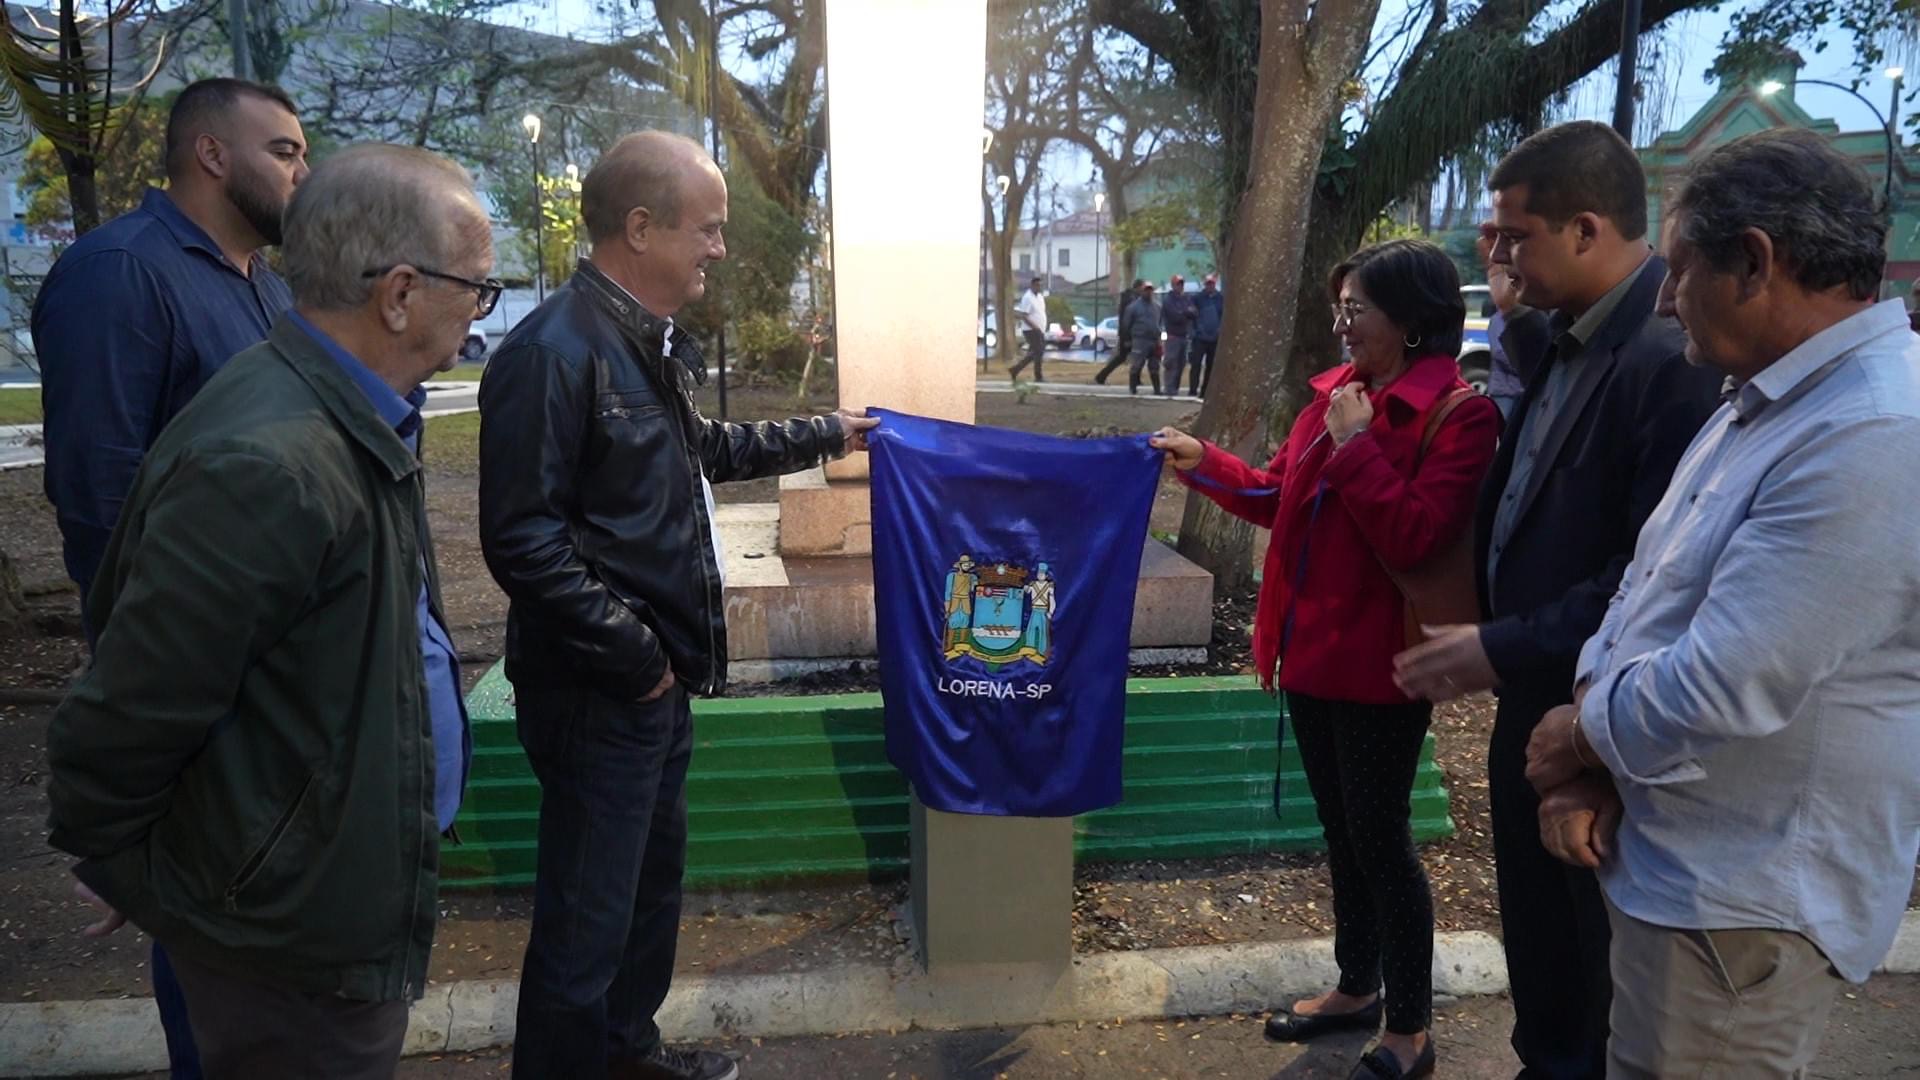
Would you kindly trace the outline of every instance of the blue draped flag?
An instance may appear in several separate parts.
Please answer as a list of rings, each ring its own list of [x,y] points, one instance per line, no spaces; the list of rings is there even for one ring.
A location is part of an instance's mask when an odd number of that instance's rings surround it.
[[[868,435],[872,462],[873,548],[880,666],[888,754],[926,806],[948,812],[1027,816],[1068,816],[1119,803],[1128,647],[1137,580],[1163,457],[1141,436],[1085,440],[1047,437],[872,410],[882,423]]]

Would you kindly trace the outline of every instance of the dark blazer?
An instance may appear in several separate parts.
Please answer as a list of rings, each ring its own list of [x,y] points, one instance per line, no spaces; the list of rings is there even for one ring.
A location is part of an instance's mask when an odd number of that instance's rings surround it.
[[[1606,322],[1596,331],[1573,371],[1574,382],[1521,499],[1521,516],[1498,562],[1496,580],[1488,582],[1487,567],[1493,524],[1519,447],[1530,439],[1525,426],[1550,373],[1550,359],[1532,372],[1483,487],[1476,517],[1476,560],[1483,613],[1482,642],[1506,694],[1555,703],[1569,700],[1579,651],[1601,622],[1632,554],[1639,530],[1664,494],[1673,469],[1701,426],[1720,404],[1721,375],[1686,362],[1684,334],[1674,320],[1653,314],[1665,272],[1665,263],[1655,256]]]
[[[1528,308],[1523,313],[1506,319],[1501,341],[1508,361],[1523,387],[1532,380],[1536,368],[1553,340],[1548,313]]]

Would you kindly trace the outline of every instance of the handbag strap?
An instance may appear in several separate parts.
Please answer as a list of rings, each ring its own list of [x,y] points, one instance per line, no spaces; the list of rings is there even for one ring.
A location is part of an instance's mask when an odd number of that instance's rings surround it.
[[[1462,403],[1478,393],[1470,387],[1456,387],[1428,415],[1414,463],[1414,475],[1417,476],[1421,465],[1437,434],[1450,414]],[[1375,558],[1398,590],[1411,602],[1408,585],[1404,577],[1375,552]]]
[[[1415,460],[1416,472],[1440,429],[1451,413],[1462,403],[1477,393],[1470,387],[1457,387],[1429,414]]]

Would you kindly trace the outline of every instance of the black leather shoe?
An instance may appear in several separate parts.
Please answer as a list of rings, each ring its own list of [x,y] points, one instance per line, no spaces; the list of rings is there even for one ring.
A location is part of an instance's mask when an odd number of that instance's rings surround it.
[[[1405,1071],[1401,1070],[1396,1055],[1377,1047],[1363,1056],[1349,1075],[1349,1080],[1410,1080],[1431,1076],[1435,1069],[1436,1063],[1435,1042],[1430,1033],[1427,1041],[1414,1063]]]
[[[1379,998],[1361,1009],[1344,1013],[1295,1014],[1287,1010],[1278,1011],[1265,1022],[1265,1036],[1275,1041],[1293,1043],[1306,1041],[1332,1032],[1362,1030],[1371,1032],[1377,1029],[1383,1016],[1383,1003]]]
[[[627,1064],[623,1069],[609,1069],[610,1075],[626,1080],[737,1080],[739,1074],[738,1065],[724,1054],[706,1050],[681,1050],[659,1045],[645,1060]]]

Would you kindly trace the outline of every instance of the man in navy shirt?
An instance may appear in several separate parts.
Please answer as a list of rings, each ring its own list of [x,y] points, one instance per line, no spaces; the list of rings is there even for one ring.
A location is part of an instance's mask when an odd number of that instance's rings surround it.
[[[137,467],[161,429],[232,355],[264,339],[273,321],[292,304],[287,286],[268,266],[261,249],[280,243],[281,216],[296,185],[307,175],[306,142],[292,102],[281,90],[230,79],[209,79],[182,90],[171,110],[166,133],[167,191],[149,190],[140,207],[87,233],[65,251],[46,278],[32,312],[31,330],[42,375],[47,495],[57,511],[67,570],[85,597]]]
[[[87,233],[66,250],[45,279],[32,313],[31,330],[42,376],[47,496],[56,509],[67,570],[85,599],[139,464],[163,427],[231,356],[259,342],[292,301],[286,284],[269,268],[261,250],[281,240],[281,217],[295,187],[307,176],[307,145],[291,99],[275,88],[225,78],[199,81],[182,90],[171,109],[165,138],[167,191],[149,190],[140,207]],[[190,1080],[201,1075],[181,992],[165,952],[155,945],[152,972],[174,1078]],[[88,933],[105,933],[117,925],[110,916]]]

